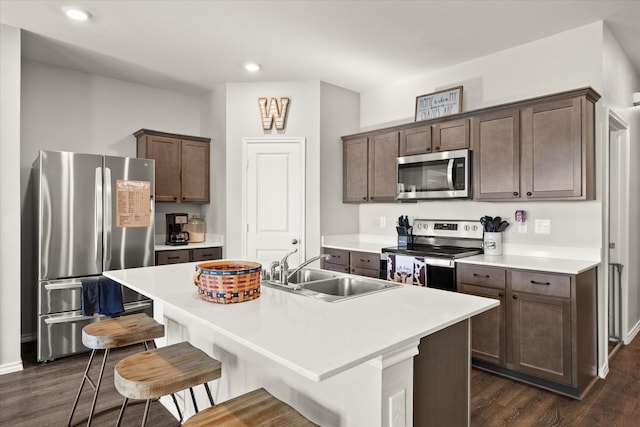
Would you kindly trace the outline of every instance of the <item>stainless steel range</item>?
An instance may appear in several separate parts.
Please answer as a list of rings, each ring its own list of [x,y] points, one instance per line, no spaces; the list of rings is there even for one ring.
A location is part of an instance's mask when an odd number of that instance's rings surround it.
[[[387,280],[419,286],[423,286],[454,291],[456,290],[456,282],[455,259],[482,253],[482,244],[483,232],[480,221],[460,220],[445,220],[415,219],[412,228],[412,235],[398,240],[404,243],[400,246],[385,248],[381,251],[387,258]]]

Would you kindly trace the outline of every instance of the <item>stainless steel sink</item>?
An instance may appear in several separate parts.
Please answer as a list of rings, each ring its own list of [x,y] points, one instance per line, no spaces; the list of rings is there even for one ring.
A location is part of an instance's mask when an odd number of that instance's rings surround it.
[[[302,269],[298,271],[292,276],[288,280],[289,283],[296,284],[300,284],[308,282],[312,282],[326,279],[335,278],[337,275],[325,270]]]
[[[358,276],[329,272],[321,270],[304,269],[296,273],[295,278],[299,282],[294,282],[291,280],[288,286],[264,280],[263,285],[273,288],[329,302],[335,302],[366,295],[403,286],[401,284],[375,279],[370,279]]]

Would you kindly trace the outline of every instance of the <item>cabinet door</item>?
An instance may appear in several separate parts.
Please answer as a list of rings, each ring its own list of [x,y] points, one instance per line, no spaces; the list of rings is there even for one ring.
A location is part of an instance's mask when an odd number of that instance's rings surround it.
[[[424,126],[406,130],[401,132],[399,155],[404,156],[422,154],[428,153],[432,151],[432,126]]]
[[[155,160],[155,198],[157,202],[178,202],[180,195],[180,140],[172,138],[149,135],[146,146],[147,150],[143,157]]]
[[[445,151],[468,148],[470,144],[470,140],[469,119],[462,119],[437,124],[433,126],[433,142],[432,140],[433,151]]]
[[[350,255],[349,251],[341,249],[331,248],[323,248],[322,253],[330,255],[330,259],[326,261],[328,263],[341,265],[348,266],[350,261]],[[323,258],[321,261],[321,267],[325,261]]]
[[[399,136],[398,132],[392,132],[373,136],[369,145],[369,201],[376,202],[396,201],[397,193],[397,160],[399,148]]]
[[[209,203],[209,162],[210,144],[205,142],[182,140],[181,147],[181,202],[204,203]]]
[[[458,284],[458,292],[484,297],[496,299],[500,301],[500,306],[475,316],[471,320],[472,357],[493,363],[504,367],[505,360],[505,290],[462,284]]]
[[[343,143],[343,202],[366,202],[368,198],[368,137],[353,139],[345,139]]]
[[[322,269],[344,273],[348,273],[350,272],[350,268],[348,265],[336,264],[328,262],[323,262]]]
[[[520,158],[519,109],[481,115],[472,119],[472,135],[474,175],[474,200],[500,200],[520,198]]]
[[[576,98],[535,105],[522,110],[522,167],[523,187],[527,198],[561,199],[572,198],[579,198],[583,195],[584,177],[583,171],[586,166],[586,156],[582,156],[586,148],[586,140],[583,136],[582,115],[582,98]]]
[[[156,252],[156,265],[165,265],[170,264],[185,263],[190,262],[190,251],[186,249],[182,250],[172,250],[162,251]]]
[[[510,299],[510,312],[508,325],[511,329],[510,352],[507,366],[512,369],[541,378],[545,378],[559,383],[572,384],[572,348],[571,299],[532,294],[521,292],[512,292]]]
[[[222,258],[222,247],[211,247],[209,248],[201,248],[192,250],[192,256],[191,261],[193,262],[198,261],[217,260]]]

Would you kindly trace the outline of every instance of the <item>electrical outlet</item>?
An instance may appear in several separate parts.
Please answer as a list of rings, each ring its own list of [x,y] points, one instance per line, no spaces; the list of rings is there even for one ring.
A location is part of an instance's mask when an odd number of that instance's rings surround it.
[[[382,216],[381,216],[379,220],[379,227],[381,228],[385,228],[386,226],[386,217]]]
[[[390,423],[389,423],[391,427],[406,427],[406,401],[405,390],[403,390],[389,398],[389,405]]]
[[[551,221],[547,219],[538,219],[540,220],[535,220],[535,233],[540,234],[550,234],[551,232]]]

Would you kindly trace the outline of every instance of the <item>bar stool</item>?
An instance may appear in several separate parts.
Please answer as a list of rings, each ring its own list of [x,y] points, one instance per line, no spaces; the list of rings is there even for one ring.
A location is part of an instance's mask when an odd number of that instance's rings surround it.
[[[208,356],[202,351],[185,342],[143,352],[129,356],[118,362],[114,369],[114,384],[119,393],[125,397],[116,425],[119,426],[129,399],[146,400],[144,413],[141,426],[146,426],[150,400],[174,393],[189,388],[194,406],[195,411],[198,412],[193,387],[203,383],[211,405],[215,405],[207,382],[221,378],[221,362]]]
[[[263,388],[261,388],[204,410],[191,417],[184,423],[182,427],[207,427],[212,425],[230,427],[309,427],[318,425],[311,422],[290,406],[274,397]]]
[[[84,327],[82,331],[82,341],[85,346],[92,349],[91,354],[70,414],[67,425],[70,426],[86,381],[88,381],[95,391],[86,426],[90,426],[94,412],[108,356],[111,349],[129,346],[142,343],[147,351],[149,347],[149,342],[153,343],[153,340],[164,336],[164,326],[144,313],[139,313],[104,320],[92,323]],[[104,350],[103,359],[96,384],[88,374],[97,350]]]

